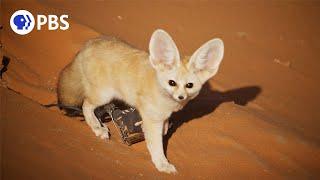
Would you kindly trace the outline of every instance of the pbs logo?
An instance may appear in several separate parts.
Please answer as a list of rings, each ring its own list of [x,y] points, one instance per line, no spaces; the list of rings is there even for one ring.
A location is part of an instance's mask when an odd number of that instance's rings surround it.
[[[23,35],[30,33],[33,29],[35,25],[35,20],[33,16],[29,11],[25,10],[18,10],[11,16],[10,21],[10,25],[13,31],[18,34]]]
[[[66,30],[69,28],[69,24],[66,19],[68,18],[68,15],[62,15],[59,17],[56,15],[47,15],[49,16],[43,15],[36,15],[36,21],[34,17],[29,11],[25,10],[18,10],[11,16],[10,21],[10,25],[12,30],[16,33],[20,35],[25,35],[29,33],[34,29],[35,25],[37,26],[36,29],[41,31],[41,27],[47,24],[48,26],[48,30],[58,30],[58,29],[62,30]]]

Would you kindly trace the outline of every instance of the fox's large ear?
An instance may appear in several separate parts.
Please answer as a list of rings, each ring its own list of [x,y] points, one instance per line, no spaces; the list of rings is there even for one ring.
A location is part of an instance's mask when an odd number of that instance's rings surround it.
[[[176,45],[173,40],[168,33],[163,30],[159,29],[152,34],[149,45],[149,50],[150,56],[149,58],[151,63],[154,68],[159,69],[171,69],[175,67],[180,66],[180,56],[177,48]]]
[[[188,70],[189,70],[193,72],[198,75],[198,76],[203,83],[216,74],[218,70],[220,64],[223,58],[224,50],[224,45],[222,40],[217,38],[211,40],[207,42],[198,49],[191,57],[187,65]]]

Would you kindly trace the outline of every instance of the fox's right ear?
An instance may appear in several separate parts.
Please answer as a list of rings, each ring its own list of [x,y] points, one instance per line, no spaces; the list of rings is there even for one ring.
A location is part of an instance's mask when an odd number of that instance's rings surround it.
[[[152,66],[157,69],[160,70],[167,69],[171,69],[175,67],[180,66],[180,56],[176,45],[170,35],[166,32],[164,30],[158,29],[152,34],[149,45],[149,50],[150,56],[149,58]]]
[[[219,66],[223,58],[224,52],[224,44],[222,40],[218,38],[211,40],[207,42],[198,49],[191,57],[187,66],[188,69],[198,75],[198,76],[203,83],[216,74],[219,68]]]

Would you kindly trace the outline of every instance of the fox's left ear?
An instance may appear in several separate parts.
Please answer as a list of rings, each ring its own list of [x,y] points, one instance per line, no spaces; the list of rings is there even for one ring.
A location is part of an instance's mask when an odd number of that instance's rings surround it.
[[[158,70],[169,70],[174,68],[180,66],[180,57],[179,52],[176,45],[170,35],[166,32],[164,30],[158,29],[152,34],[149,45],[149,50],[150,56],[149,58],[152,66]]]
[[[211,40],[207,42],[198,49],[191,57],[187,65],[188,70],[192,71],[193,72],[198,75],[203,84],[205,82],[217,73],[219,66],[223,58],[224,50],[224,45],[222,40],[218,38]]]

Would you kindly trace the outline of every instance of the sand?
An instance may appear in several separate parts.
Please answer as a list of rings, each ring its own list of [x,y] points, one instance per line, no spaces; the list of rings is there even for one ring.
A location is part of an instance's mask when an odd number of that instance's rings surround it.
[[[135,1],[92,1],[86,0],[76,3],[49,0],[41,1],[17,1],[3,0],[1,4],[1,21],[4,29],[0,30],[2,48],[0,53],[12,59],[1,83],[1,175],[2,179],[48,179],[64,178],[68,179],[149,178],[217,178],[259,178],[316,179],[320,177],[320,134],[320,114],[318,102],[320,98],[319,54],[320,42],[320,27],[317,22],[320,17],[320,3],[315,1],[227,1],[157,1],[151,2],[143,0]],[[109,123],[112,133],[112,139],[108,142],[96,138],[85,123],[76,118],[65,117],[57,108],[45,109],[40,104],[56,102],[55,89],[59,72],[74,56],[86,40],[102,35],[112,35],[120,38],[140,49],[146,50],[151,33],[157,28],[163,28],[171,34],[182,54],[191,55],[201,44],[214,37],[221,37],[225,43],[225,56],[218,75],[207,83],[198,98],[188,104],[184,110],[173,115],[174,126],[165,139],[167,157],[177,168],[179,173],[175,176],[158,173],[152,164],[144,142],[128,147],[122,144],[113,126]],[[35,30],[26,36],[17,36],[8,25],[9,17],[16,9],[26,9],[35,14],[69,14],[70,29],[66,31]]]

